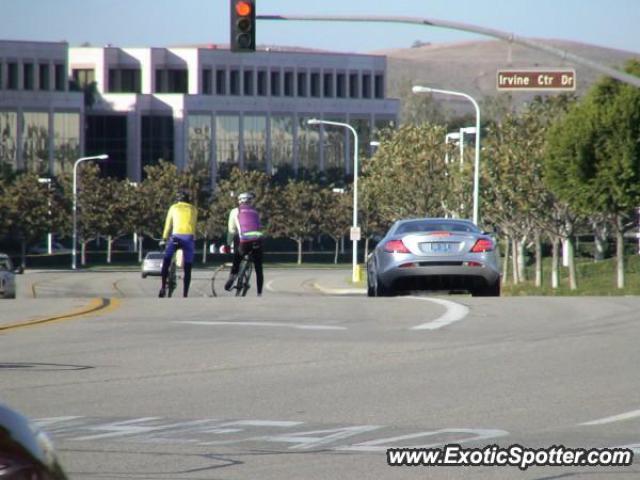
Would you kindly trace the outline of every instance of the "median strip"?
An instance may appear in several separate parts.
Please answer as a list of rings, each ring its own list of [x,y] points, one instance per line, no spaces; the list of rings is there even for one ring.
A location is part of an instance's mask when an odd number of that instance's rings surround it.
[[[107,298],[94,298],[88,305],[78,310],[63,314],[36,319],[16,322],[9,324],[0,326],[0,332],[12,330],[24,327],[36,326],[41,324],[57,322],[80,317],[100,311],[105,313],[118,307],[120,304],[119,300]]]

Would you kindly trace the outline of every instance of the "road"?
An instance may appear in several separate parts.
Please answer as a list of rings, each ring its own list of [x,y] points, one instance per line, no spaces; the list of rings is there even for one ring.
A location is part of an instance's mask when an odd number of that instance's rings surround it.
[[[638,479],[640,465],[613,467],[532,467],[523,472],[515,467],[388,467],[386,449],[409,446],[441,447],[452,442],[471,447],[520,445],[533,448],[557,446],[580,448],[628,446],[640,454],[639,297],[565,298],[430,296],[369,299],[360,294],[338,295],[350,274],[347,270],[267,270],[268,288],[262,298],[210,297],[210,274],[196,270],[192,298],[157,299],[158,280],[130,272],[32,272],[19,277],[19,299],[1,303],[4,324],[52,319],[34,326],[0,330],[0,399],[36,420],[51,435],[71,479],[399,479],[412,478],[549,479],[553,478]]]

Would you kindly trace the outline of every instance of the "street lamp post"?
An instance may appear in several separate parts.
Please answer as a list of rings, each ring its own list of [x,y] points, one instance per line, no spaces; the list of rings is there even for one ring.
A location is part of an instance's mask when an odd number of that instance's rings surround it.
[[[81,162],[91,160],[103,160],[108,159],[108,154],[96,155],[98,156],[81,157],[75,161],[73,169],[73,190],[72,188],[73,201],[72,211],[73,219],[72,252],[72,260],[71,267],[74,271],[77,267],[76,259],[77,247],[77,167]]]
[[[476,119],[475,156],[474,175],[473,198],[473,221],[477,226],[478,222],[478,216],[479,178],[480,148],[480,110],[477,102],[470,96],[464,93],[454,91],[444,90],[421,86],[414,86],[412,89],[413,93],[438,93],[463,97],[472,102],[476,112]]]
[[[306,124],[313,125],[323,124],[343,127],[348,129],[354,134],[354,172],[353,195],[353,212],[352,255],[352,281],[356,282],[359,280],[357,272],[357,251],[358,241],[354,235],[358,225],[358,143],[358,135],[355,129],[350,125],[346,123],[323,120],[313,118],[308,120]]]
[[[38,182],[42,184],[47,184],[48,192],[48,217],[50,223],[51,221],[51,186],[52,178],[44,178],[40,177],[42,178],[38,178]],[[47,236],[47,249],[48,255],[52,255],[52,239],[51,224]]]

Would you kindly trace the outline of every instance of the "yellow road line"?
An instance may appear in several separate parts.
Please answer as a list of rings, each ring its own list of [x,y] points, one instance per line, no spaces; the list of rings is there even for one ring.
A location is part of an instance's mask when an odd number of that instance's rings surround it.
[[[107,313],[114,310],[120,306],[120,301],[115,298],[94,298],[86,307],[69,313],[32,320],[29,320],[0,326],[0,332],[18,329],[19,328],[35,326],[47,323],[55,323],[88,315],[96,312]]]

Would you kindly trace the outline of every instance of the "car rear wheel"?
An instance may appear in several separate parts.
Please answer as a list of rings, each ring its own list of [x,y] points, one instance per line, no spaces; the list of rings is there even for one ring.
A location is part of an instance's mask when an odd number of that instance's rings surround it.
[[[501,283],[499,278],[494,283],[477,289],[472,292],[472,296],[495,297],[499,297],[501,292]]]
[[[383,297],[392,296],[392,290],[384,286],[379,277],[376,277],[375,287],[374,288],[374,292],[375,296],[379,297]]]
[[[367,296],[370,297],[374,297],[375,295],[375,288],[373,284],[372,285],[372,280],[373,274],[372,276],[371,272],[367,272]]]
[[[147,275],[146,273],[142,273],[141,276],[144,280],[147,276]]]

